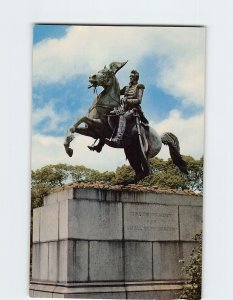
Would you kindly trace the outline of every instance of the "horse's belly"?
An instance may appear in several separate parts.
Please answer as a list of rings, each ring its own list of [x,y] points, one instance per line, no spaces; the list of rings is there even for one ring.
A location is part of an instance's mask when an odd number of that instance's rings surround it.
[[[160,137],[156,131],[151,127],[149,127],[148,144],[149,142],[148,157],[151,158],[157,155],[160,151],[162,146],[162,142]]]

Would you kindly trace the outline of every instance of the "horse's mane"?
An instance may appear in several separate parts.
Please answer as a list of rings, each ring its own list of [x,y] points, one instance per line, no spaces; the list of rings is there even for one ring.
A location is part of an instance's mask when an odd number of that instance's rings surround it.
[[[113,81],[114,83],[113,84],[114,92],[118,95],[119,95],[120,98],[120,87],[119,82],[116,76],[114,74]]]

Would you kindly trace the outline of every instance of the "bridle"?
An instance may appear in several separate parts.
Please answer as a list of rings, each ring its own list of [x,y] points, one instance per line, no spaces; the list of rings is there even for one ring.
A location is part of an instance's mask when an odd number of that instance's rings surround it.
[[[108,108],[106,109],[112,108],[118,106],[119,106],[119,102],[110,95],[108,96],[117,104],[115,105],[110,105],[112,106],[106,105],[99,103],[101,98],[100,93],[99,95],[97,89],[98,85],[94,84],[91,85],[89,85],[88,88],[92,88],[93,86],[94,90],[94,94],[98,95],[97,96],[97,100],[95,104],[91,107],[89,108],[88,113],[89,113],[94,109],[98,107],[103,108]],[[115,74],[111,72],[112,74],[110,75],[112,75],[110,79],[112,79],[114,75]]]

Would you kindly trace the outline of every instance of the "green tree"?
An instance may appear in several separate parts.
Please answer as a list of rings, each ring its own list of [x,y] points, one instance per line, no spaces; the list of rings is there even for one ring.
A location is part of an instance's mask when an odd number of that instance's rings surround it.
[[[189,156],[184,156],[185,161],[187,162],[188,168],[188,174],[186,178],[188,188],[193,191],[198,191],[203,192],[203,168],[204,160],[203,155],[199,160],[195,160],[193,157]]]
[[[151,171],[151,175],[143,179],[140,183],[150,186],[155,185],[162,188],[166,188],[177,189],[181,190],[188,189],[192,191],[196,191],[203,192],[203,157],[198,160],[196,160],[190,156],[183,156],[183,157],[187,164],[188,171],[188,175],[182,174],[177,167],[173,164],[171,159],[165,160],[158,158],[154,158],[150,160]]]
[[[94,171],[91,177],[90,176],[90,181],[93,182],[102,181],[100,182],[113,183],[115,182],[115,172],[111,172],[107,171],[104,172]]]
[[[114,178],[115,183],[127,182],[128,181],[134,177],[134,172],[131,166],[124,165],[120,167],[117,167],[116,171],[115,172],[115,180]]]
[[[69,172],[71,177],[71,181],[74,183],[76,182],[87,181],[91,181],[91,179],[96,171],[92,169],[88,168],[84,166],[81,166],[77,165],[75,166],[69,166]]]
[[[55,188],[59,187],[63,187],[68,177],[69,177],[69,173],[67,169],[67,166],[63,164],[60,164],[56,165],[49,165],[36,170],[31,172],[31,193],[32,205],[32,209],[36,207],[41,206],[43,201],[43,197],[47,195],[52,192]]]
[[[183,189],[182,190],[187,188],[187,184],[185,179],[180,172],[177,167],[173,164],[171,159],[165,160],[158,158],[154,158],[150,160],[151,171],[151,175],[143,179],[140,183],[150,186],[157,186],[161,188],[179,189]]]
[[[102,172],[88,168],[87,168],[84,166],[80,166],[76,165],[78,166],[69,166],[69,171],[71,176],[72,182],[95,182],[99,181],[110,182],[114,180],[115,178],[115,174],[114,172],[110,172],[108,171]]]
[[[180,296],[180,299],[196,300],[200,300],[201,299],[202,279],[202,234],[197,234],[195,237],[195,241],[198,241],[198,248],[194,248],[190,256],[189,261],[187,261],[187,265],[184,268],[184,270],[188,276],[188,279],[184,287]]]

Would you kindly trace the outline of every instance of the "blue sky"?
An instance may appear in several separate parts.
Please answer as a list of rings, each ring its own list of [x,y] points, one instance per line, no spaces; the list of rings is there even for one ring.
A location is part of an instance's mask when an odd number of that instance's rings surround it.
[[[61,38],[66,34],[66,30],[70,27],[66,25],[57,25],[59,26],[53,25],[35,25],[33,29],[33,44],[40,43],[38,42],[48,39]]]
[[[51,25],[35,25],[33,37],[33,79],[32,110],[32,169],[38,168],[49,163],[56,163],[60,162],[83,165],[102,170],[111,170],[124,163],[125,159],[122,149],[117,151],[106,146],[102,154],[88,152],[87,146],[94,141],[90,138],[79,136],[74,143],[74,157],[70,159],[66,155],[63,148],[63,141],[66,131],[75,121],[80,116],[85,115],[94,97],[93,90],[88,88],[88,78],[91,73],[95,72],[114,61],[129,61],[117,74],[121,87],[127,84],[129,79],[129,74],[132,69],[137,69],[140,74],[140,82],[146,86],[142,104],[144,112],[151,124],[158,132],[171,131],[178,136],[183,154],[190,155],[199,158],[203,153],[204,88],[205,28],[159,27],[79,26]],[[160,155],[164,158],[168,158],[168,150],[164,148]],[[108,162],[103,163],[103,158],[109,157]],[[115,160],[110,159],[114,154]]]

